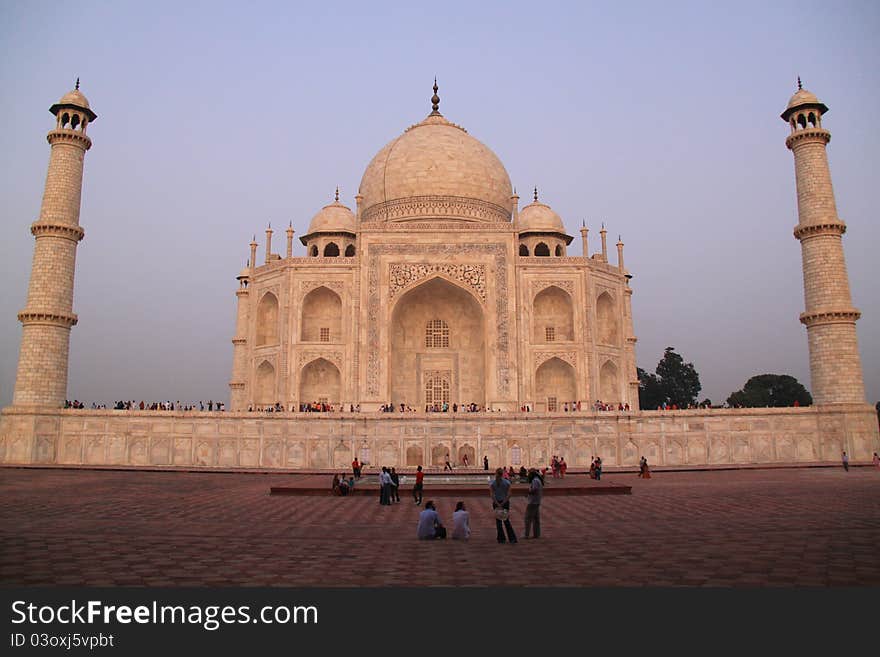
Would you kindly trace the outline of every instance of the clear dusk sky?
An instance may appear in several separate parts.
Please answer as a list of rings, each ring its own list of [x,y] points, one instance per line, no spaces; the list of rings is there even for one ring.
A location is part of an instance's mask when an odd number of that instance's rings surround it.
[[[6,0],[0,4],[0,85],[4,119],[0,131],[0,261],[4,277],[0,305],[0,406],[12,399],[21,330],[15,315],[25,304],[34,241],[28,225],[38,217],[49,154],[45,134],[55,123],[47,108],[73,87],[77,75],[98,119],[88,129],[94,144],[86,156],[81,222],[87,235],[78,250],[68,395],[81,401],[228,399],[236,302],[236,275],[248,258],[248,242],[256,232],[262,259],[267,221],[276,229],[274,251],[284,253],[283,229],[291,220],[299,237],[339,184],[342,201],[352,207],[363,170],[379,148],[428,113],[434,74],[440,80],[441,112],[497,152],[526,204],[532,187],[561,215],[574,240],[569,254],[580,255],[580,222],[588,222],[592,251],[598,250],[600,222],[607,223],[611,256],[620,233],[631,273],[638,365],[652,372],[666,346],[672,346],[700,372],[704,396],[720,403],[755,373],[789,373],[810,387],[806,333],[797,316],[804,310],[799,244],[791,234],[797,220],[793,157],[783,144],[789,130],[779,116],[796,87],[796,75],[831,108],[822,124],[833,133],[828,150],[839,215],[849,225],[844,242],[854,304],[864,315],[857,324],[868,402],[880,400],[880,295],[876,292],[880,155],[880,3],[874,2],[344,2],[47,2]]]

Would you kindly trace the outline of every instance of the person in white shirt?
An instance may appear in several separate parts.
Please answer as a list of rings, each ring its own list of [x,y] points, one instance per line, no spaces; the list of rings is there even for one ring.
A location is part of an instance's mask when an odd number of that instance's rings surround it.
[[[469,537],[471,532],[469,526],[469,513],[465,508],[464,501],[459,501],[456,506],[453,516],[453,520],[454,526],[452,536],[453,539],[467,540]]]
[[[420,513],[417,530],[417,536],[419,540],[446,539],[446,529],[442,524],[433,501],[430,500],[425,503],[425,509]]]

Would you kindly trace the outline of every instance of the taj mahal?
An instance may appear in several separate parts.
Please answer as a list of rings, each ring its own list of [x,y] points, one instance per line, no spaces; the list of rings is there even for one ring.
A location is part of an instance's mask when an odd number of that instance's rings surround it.
[[[386,144],[367,164],[351,208],[336,197],[315,214],[294,255],[294,229],[286,227],[284,254],[274,252],[271,225],[262,246],[253,239],[246,267],[237,275],[229,407],[227,412],[74,410],[62,408],[67,390],[69,335],[78,318],[73,311],[75,254],[84,233],[79,220],[84,158],[92,143],[86,129],[98,118],[78,86],[49,108],[56,122],[49,134],[50,159],[41,213],[32,226],[35,250],[26,306],[18,315],[23,328],[13,404],[0,415],[0,462],[114,465],[138,467],[325,469],[347,465],[354,455],[377,465],[442,465],[445,454],[474,463],[485,455],[494,464],[546,464],[551,454],[564,454],[571,465],[584,466],[597,454],[608,465],[634,465],[643,454],[655,465],[816,462],[836,460],[844,449],[858,461],[880,448],[875,410],[866,403],[856,336],[859,311],[852,306],[842,243],[846,226],[837,215],[826,152],[831,133],[821,124],[828,107],[800,85],[781,115],[790,132],[784,143],[794,154],[799,222],[793,232],[802,249],[805,308],[799,320],[806,326],[814,406],[806,408],[700,409],[661,412],[639,410],[631,288],[620,238],[610,258],[604,224],[591,245],[588,226],[580,225],[580,255],[567,252],[574,238],[537,188],[522,203],[503,164],[491,149],[441,113],[436,80],[429,114]],[[595,402],[615,410],[596,413]]]

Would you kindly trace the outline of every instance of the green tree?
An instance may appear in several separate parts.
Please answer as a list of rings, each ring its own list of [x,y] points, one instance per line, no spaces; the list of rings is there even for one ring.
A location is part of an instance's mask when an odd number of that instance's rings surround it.
[[[689,405],[696,403],[701,387],[699,376],[692,363],[685,363],[682,357],[674,351],[674,347],[667,347],[661,360],[656,369],[656,373],[660,380],[665,397],[668,405],[676,405],[680,408],[685,408]]]
[[[637,368],[637,372],[639,381],[639,405],[642,410],[654,410],[666,400],[662,390],[660,382],[656,375],[645,371],[641,368]]]
[[[762,374],[750,378],[741,390],[732,393],[727,400],[728,406],[755,407],[784,407],[796,405],[807,406],[812,405],[812,397],[805,387],[793,377],[788,375],[768,374]]]
[[[644,410],[653,410],[665,403],[669,406],[674,404],[681,408],[685,408],[689,405],[696,404],[697,396],[701,389],[700,378],[692,363],[684,363],[682,357],[674,351],[674,347],[667,347],[661,360],[658,364],[654,374],[650,374],[640,368],[637,369],[640,384],[639,389],[640,408]]]

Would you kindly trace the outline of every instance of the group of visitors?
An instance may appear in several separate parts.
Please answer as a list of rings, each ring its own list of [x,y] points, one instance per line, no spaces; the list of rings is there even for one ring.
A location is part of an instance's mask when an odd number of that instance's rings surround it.
[[[510,479],[504,477],[505,468],[497,468],[494,479],[490,483],[490,496],[496,524],[496,539],[499,544],[509,543],[516,544],[518,540],[510,519],[510,507],[511,485]],[[525,529],[524,538],[540,539],[540,506],[542,502],[544,481],[539,472],[533,468],[527,471],[529,486],[525,516]],[[441,520],[433,499],[425,502],[425,509],[420,513],[417,528],[417,537],[422,540],[443,539],[447,538],[447,531]],[[471,533],[469,525],[469,514],[463,501],[458,501],[453,516],[453,539],[467,540]]]
[[[379,474],[379,494],[380,505],[389,505],[400,502],[399,491],[399,476],[394,467],[389,468],[383,466]]]
[[[625,412],[630,410],[630,404],[618,402],[616,407],[614,403],[607,403],[600,400],[596,400],[593,405],[593,409],[595,412],[604,411],[612,411]]]
[[[147,411],[197,411],[195,402],[186,404],[176,401],[158,401],[150,402],[131,400],[117,400],[111,403],[111,410],[121,410],[130,411],[134,410]],[[197,402],[199,411],[205,411],[207,406],[207,411],[225,411],[225,403],[216,401],[210,400],[206,402],[202,401]],[[86,409],[85,403],[76,400],[65,400],[64,409]],[[90,408],[94,410],[107,409],[107,404],[92,402]]]
[[[565,461],[564,457],[553,455],[550,464],[552,475],[555,478],[564,478],[567,468],[567,464]]]
[[[651,474],[646,457],[642,456],[640,459],[639,468],[639,472],[638,477],[648,479],[646,478],[651,478]]]
[[[334,495],[346,496],[350,494],[354,489],[356,482],[353,476],[346,477],[344,474],[334,475],[332,486],[332,491]]]

